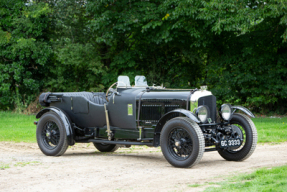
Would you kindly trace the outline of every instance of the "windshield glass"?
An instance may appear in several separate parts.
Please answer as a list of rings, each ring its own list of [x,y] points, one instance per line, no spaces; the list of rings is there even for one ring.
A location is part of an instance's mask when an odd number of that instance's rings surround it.
[[[138,87],[147,87],[148,86],[145,76],[136,76],[135,79],[135,86]]]
[[[118,83],[117,87],[130,87],[131,85],[130,86],[130,81],[128,76],[119,76],[118,79]]]

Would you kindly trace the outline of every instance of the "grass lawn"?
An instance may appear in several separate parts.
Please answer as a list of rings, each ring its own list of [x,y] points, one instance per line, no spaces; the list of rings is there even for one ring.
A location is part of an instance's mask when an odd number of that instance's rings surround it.
[[[237,192],[243,192],[241,191],[248,192],[260,191],[269,192],[275,191],[278,192],[286,192],[287,190],[287,165],[284,166],[271,168],[267,168],[259,169],[254,172],[250,174],[241,174],[238,176],[230,178],[226,181],[221,182],[217,183],[210,183],[212,184],[218,186],[216,187],[210,187],[205,190],[207,192],[230,192],[228,191]]]
[[[36,142],[36,126],[32,123],[36,120],[35,115],[29,115],[17,114],[9,112],[0,112],[0,141],[29,142]],[[258,133],[258,142],[262,143],[265,142],[273,142],[271,143],[286,142],[287,140],[287,117],[277,118],[261,117],[256,118],[252,118],[252,119],[256,126]]]
[[[257,129],[258,135],[258,140],[260,143],[271,142],[275,143],[280,142],[286,142],[287,140],[287,117],[276,118],[264,117],[260,117],[258,118],[252,118],[253,121]]]
[[[36,142],[36,125],[33,124],[34,121],[36,121],[35,115],[29,115],[17,114],[9,112],[0,112],[0,141],[4,141],[25,142]]]

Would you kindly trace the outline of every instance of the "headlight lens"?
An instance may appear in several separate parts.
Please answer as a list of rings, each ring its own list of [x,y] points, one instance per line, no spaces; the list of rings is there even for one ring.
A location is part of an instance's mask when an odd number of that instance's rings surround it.
[[[206,122],[208,117],[209,117],[209,109],[205,106],[199,106],[196,111],[196,114],[201,122],[204,123]]]
[[[223,104],[221,107],[221,115],[223,119],[227,121],[230,120],[231,114],[231,106],[228,104]]]

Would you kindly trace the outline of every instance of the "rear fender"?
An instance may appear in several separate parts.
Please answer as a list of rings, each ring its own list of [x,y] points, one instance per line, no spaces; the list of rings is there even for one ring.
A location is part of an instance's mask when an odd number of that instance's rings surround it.
[[[231,107],[233,110],[232,114],[234,114],[236,110],[239,110],[250,116],[250,117],[255,118],[254,114],[246,108],[241,106],[231,106]]]
[[[69,145],[73,145],[75,144],[74,137],[74,133],[72,128],[71,123],[66,113],[60,110],[59,108],[55,107],[49,107],[47,108],[46,108],[37,113],[36,117],[37,119],[41,117],[44,114],[51,111],[55,112],[60,118],[62,121],[64,125],[66,131],[68,142]]]
[[[182,115],[187,117],[196,122],[196,123],[200,123],[200,121],[195,114],[194,114],[190,111],[183,109],[176,109],[167,113],[162,117],[161,118],[157,124],[155,129],[154,142],[154,146],[156,146],[156,147],[160,145],[160,134],[163,127],[168,120],[172,119],[175,114],[182,114]]]

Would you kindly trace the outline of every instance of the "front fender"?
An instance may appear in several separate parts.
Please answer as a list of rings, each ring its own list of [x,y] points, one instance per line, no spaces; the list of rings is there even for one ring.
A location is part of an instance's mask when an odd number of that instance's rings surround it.
[[[231,106],[232,110],[233,109],[235,110],[231,113],[234,114],[236,110],[240,110],[246,114],[253,118],[255,118],[254,114],[246,108],[241,106]]]
[[[167,113],[163,116],[161,118],[157,124],[155,130],[154,142],[154,146],[159,146],[160,142],[160,134],[163,127],[165,123],[169,120],[173,118],[173,114],[174,115],[179,113],[189,118],[197,123],[200,123],[200,121],[195,114],[194,114],[190,111],[183,109],[176,109]]]
[[[63,123],[66,131],[68,142],[69,145],[74,145],[75,143],[74,139],[74,135],[72,127],[68,117],[65,113],[66,112],[60,111],[62,110],[56,107],[49,107],[47,108],[46,108],[37,113],[36,117],[37,119],[39,118],[44,114],[50,111],[52,111],[56,113],[59,116]]]

